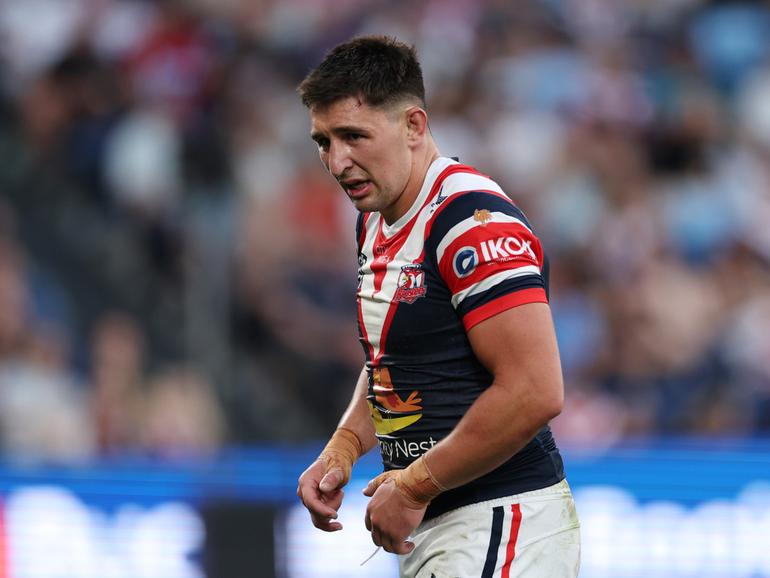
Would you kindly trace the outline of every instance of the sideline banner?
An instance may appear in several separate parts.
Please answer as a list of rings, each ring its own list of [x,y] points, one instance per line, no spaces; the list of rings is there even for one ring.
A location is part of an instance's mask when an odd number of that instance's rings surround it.
[[[212,461],[167,463],[126,458],[75,467],[16,466],[0,463],[0,578],[227,578],[253,575],[262,578],[395,577],[395,557],[381,551],[361,567],[375,549],[362,523],[366,502],[360,491],[379,471],[378,457],[371,452],[356,467],[339,517],[346,529],[331,535],[315,530],[295,496],[297,476],[319,452],[321,443],[303,447],[267,447],[229,450]],[[583,559],[581,578],[770,578],[770,441],[695,440],[658,440],[614,448],[600,453],[564,448],[566,467],[582,523]]]

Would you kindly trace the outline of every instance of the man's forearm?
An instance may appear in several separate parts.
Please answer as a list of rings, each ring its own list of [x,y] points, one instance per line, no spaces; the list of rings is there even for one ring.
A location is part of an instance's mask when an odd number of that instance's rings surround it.
[[[318,457],[317,462],[323,464],[324,477],[320,483],[320,489],[325,492],[325,485],[330,485],[336,488],[345,485],[349,481],[353,466],[360,457],[371,449],[376,442],[373,425],[370,417],[366,400],[367,388],[366,373],[365,368],[359,376],[355,389],[348,407],[340,421],[337,428]],[[336,476],[332,481],[327,478],[332,474]]]
[[[375,431],[370,412],[366,399],[368,391],[368,380],[366,368],[364,367],[361,372],[356,383],[355,389],[350,402],[339,423],[338,427],[347,429],[355,433],[358,437],[365,452],[373,448],[377,442]]]
[[[474,480],[499,466],[523,448],[545,424],[561,412],[564,400],[564,387],[555,333],[548,304],[532,303],[506,310],[476,325],[469,331],[468,336],[476,356],[494,377],[491,385],[473,404],[450,434],[426,454],[425,463],[442,487],[454,488]]]
[[[494,383],[477,400],[458,424],[453,432],[428,452],[425,456],[426,463],[436,480],[446,489],[455,488],[471,481],[491,471],[509,459],[529,442],[547,422],[560,412],[560,403],[533,393],[539,389],[534,384],[529,387],[518,386],[515,390],[524,392],[512,398],[510,388]]]

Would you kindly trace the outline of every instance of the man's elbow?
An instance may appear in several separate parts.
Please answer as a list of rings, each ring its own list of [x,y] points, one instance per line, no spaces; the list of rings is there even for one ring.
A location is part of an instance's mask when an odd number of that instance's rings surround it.
[[[537,412],[539,425],[542,427],[555,418],[562,412],[564,405],[564,389],[562,379],[557,379],[549,387],[545,388],[538,404],[538,410]]]
[[[564,405],[564,399],[563,394],[557,398],[555,396],[545,408],[544,407],[545,423],[550,421],[560,415],[563,409]]]

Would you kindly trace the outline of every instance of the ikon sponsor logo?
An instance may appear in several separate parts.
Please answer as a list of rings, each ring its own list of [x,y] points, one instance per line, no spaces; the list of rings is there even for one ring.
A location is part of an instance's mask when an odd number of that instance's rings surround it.
[[[513,257],[525,254],[529,256],[532,260],[536,260],[536,255],[532,249],[530,240],[522,240],[512,236],[502,237],[492,240],[482,241],[480,247],[485,261],[490,261],[505,258]]]
[[[459,278],[463,278],[472,274],[480,263],[487,263],[495,261],[510,260],[523,255],[536,262],[537,258],[532,248],[530,240],[522,240],[513,236],[508,236],[482,241],[479,246],[482,259],[479,259],[479,251],[474,246],[465,246],[456,251],[453,261],[454,274]]]
[[[475,269],[479,261],[477,252],[475,248],[470,246],[466,246],[459,249],[456,253],[453,262],[453,268],[456,275],[461,278],[470,275]]]

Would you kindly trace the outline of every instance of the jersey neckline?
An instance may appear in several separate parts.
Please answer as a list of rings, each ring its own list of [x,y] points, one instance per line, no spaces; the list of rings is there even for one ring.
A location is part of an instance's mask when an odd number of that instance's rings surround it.
[[[454,164],[461,164],[454,159],[447,157],[438,157],[432,162],[427,171],[420,191],[412,204],[405,214],[395,221],[392,225],[388,225],[380,214],[381,231],[383,236],[388,240],[397,234],[416,216],[424,205],[437,178],[446,168]]]

